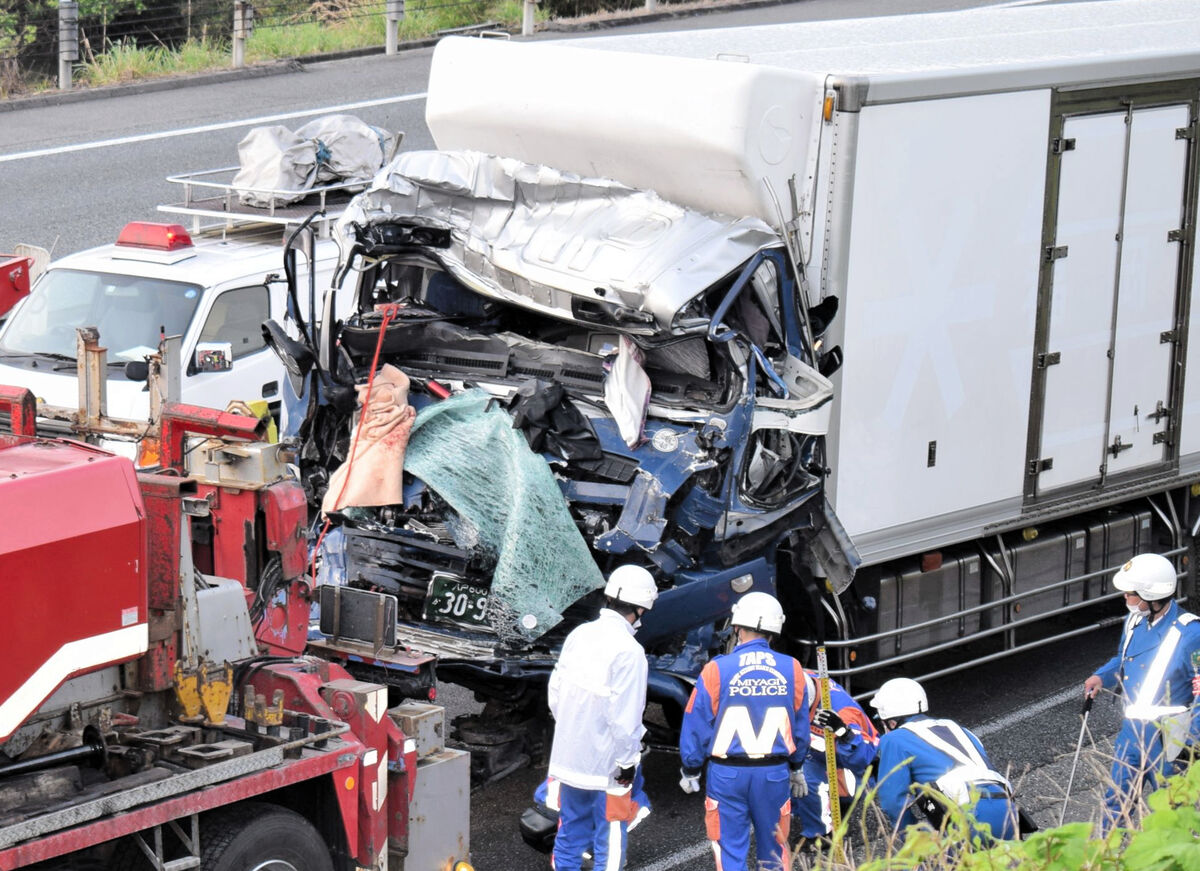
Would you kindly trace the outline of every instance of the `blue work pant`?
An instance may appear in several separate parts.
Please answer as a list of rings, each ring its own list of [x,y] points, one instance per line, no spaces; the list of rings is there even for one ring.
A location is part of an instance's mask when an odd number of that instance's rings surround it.
[[[1106,830],[1129,821],[1127,815],[1135,809],[1145,782],[1157,787],[1161,777],[1165,776],[1167,764],[1164,758],[1160,729],[1153,723],[1126,719],[1115,740],[1114,747],[1114,759],[1111,771],[1112,785],[1106,790],[1104,826]]]
[[[637,807],[632,799],[632,789],[606,791],[582,789],[560,782],[559,801],[559,825],[551,858],[554,871],[580,871],[584,852],[593,852],[595,871],[620,871],[624,868],[628,825],[636,816]]]
[[[710,761],[707,769],[706,792],[706,827],[709,840],[713,842],[717,871],[747,871],[750,828],[754,828],[757,859],[762,871],[783,871],[791,866],[787,845],[791,814],[789,771],[786,764],[763,766],[736,766]]]

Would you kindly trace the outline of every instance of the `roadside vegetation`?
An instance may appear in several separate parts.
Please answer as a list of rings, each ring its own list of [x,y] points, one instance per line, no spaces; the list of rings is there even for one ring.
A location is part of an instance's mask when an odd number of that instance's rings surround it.
[[[245,43],[245,60],[249,64],[385,45],[386,40],[384,3],[367,1],[335,4],[315,3],[301,18],[281,26],[256,27]],[[231,53],[230,40],[204,37],[190,39],[176,49],[160,45],[143,46],[131,41],[121,42],[81,64],[76,73],[76,81],[89,86],[102,86],[157,76],[183,74],[229,68]],[[463,3],[446,3],[435,0],[408,0],[405,18],[399,23],[398,36],[401,43],[430,37],[444,30],[490,22],[500,30],[519,29],[522,12],[520,0],[475,0]]]
[[[879,833],[887,831],[869,790],[860,800],[867,812],[852,812],[843,823],[837,840],[845,852],[845,862],[835,861],[832,850],[819,854],[815,862],[798,856],[792,871],[1200,871],[1200,765],[1193,765],[1183,774],[1173,777],[1125,814],[1133,823],[1102,835],[1097,822],[1074,822],[1036,832],[1024,840],[998,842],[989,848],[970,847],[966,817],[961,811],[950,813],[940,831],[924,827],[911,830],[905,838],[888,838]]]
[[[79,59],[73,66],[73,85],[96,87],[155,77],[224,69],[231,67],[233,0],[79,0]],[[385,0],[259,0],[254,3],[254,26],[244,46],[247,65],[386,45]],[[57,88],[58,17],[57,0],[32,0],[11,5],[0,0],[0,98]],[[523,14],[522,0],[406,0],[398,31],[399,43],[426,39],[448,30],[481,26],[500,31],[519,32]],[[540,0],[536,12],[536,21],[626,7],[635,0]]]
[[[230,69],[232,61],[232,25],[234,0],[78,0],[78,61],[72,65],[72,86],[99,87],[158,77]],[[247,65],[366,48],[381,48],[386,44],[385,0],[245,0],[254,10],[253,28],[243,48]],[[59,0],[0,0],[0,99],[56,89],[57,85]],[[458,28],[476,28],[519,34],[523,17],[523,0],[406,0],[398,31],[399,44],[427,39]],[[647,0],[538,0],[534,15],[539,27],[556,21],[611,22],[639,14]],[[727,4],[729,0],[660,0],[660,5],[679,15]]]

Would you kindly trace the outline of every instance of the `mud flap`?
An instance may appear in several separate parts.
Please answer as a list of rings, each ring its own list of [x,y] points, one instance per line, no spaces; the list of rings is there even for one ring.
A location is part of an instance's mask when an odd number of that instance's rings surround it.
[[[835,595],[839,595],[848,588],[861,562],[858,551],[829,503],[827,496],[822,495],[824,523],[809,542],[810,551],[816,563],[824,572],[831,590]]]

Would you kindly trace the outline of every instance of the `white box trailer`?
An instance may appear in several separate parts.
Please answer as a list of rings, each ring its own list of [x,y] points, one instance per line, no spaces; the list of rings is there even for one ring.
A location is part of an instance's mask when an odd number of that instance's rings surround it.
[[[1110,1],[521,44],[455,38],[438,44],[431,77],[426,120],[439,148],[480,150],[654,190],[671,201],[715,212],[761,217],[787,237],[807,276],[810,304],[835,295],[841,310],[823,340],[843,349],[828,447],[830,499],[864,560],[856,591],[831,606],[847,649],[896,622],[967,626],[963,611],[1014,646],[1025,624],[1089,604],[1079,590],[1111,595],[1108,585],[1066,581],[1037,582],[1050,564],[1085,565],[1098,578],[1140,548],[1190,553],[1199,507],[1189,486],[1200,482],[1200,342],[1192,343],[1197,192],[1196,118],[1200,107],[1200,6],[1189,0]],[[913,566],[937,567],[944,549],[948,558],[984,557],[983,589],[963,593],[958,569],[951,587],[920,596],[926,607],[897,617],[869,613],[913,581]],[[1067,536],[1120,519],[1136,535],[1085,539],[1086,560],[1015,552],[1051,527]],[[962,629],[936,634],[925,651],[958,645]]]

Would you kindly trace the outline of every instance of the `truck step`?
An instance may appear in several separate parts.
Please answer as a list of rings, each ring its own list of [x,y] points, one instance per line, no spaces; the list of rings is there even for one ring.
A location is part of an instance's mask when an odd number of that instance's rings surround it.
[[[190,856],[163,862],[163,871],[185,871],[187,869],[198,868],[201,864],[201,858],[194,856]]]

